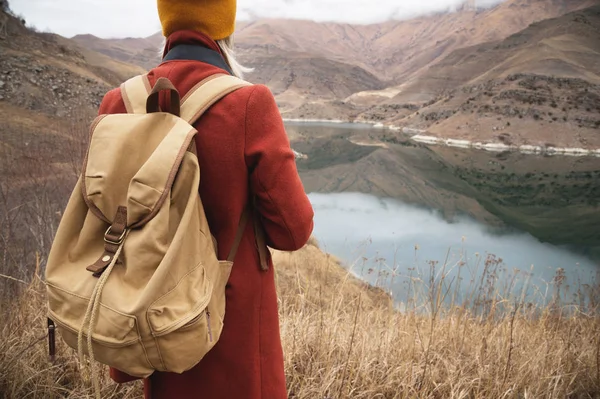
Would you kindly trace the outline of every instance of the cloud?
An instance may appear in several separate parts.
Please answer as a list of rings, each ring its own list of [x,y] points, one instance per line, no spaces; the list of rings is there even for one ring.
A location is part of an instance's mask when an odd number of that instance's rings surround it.
[[[392,19],[406,19],[434,12],[452,11],[465,2],[465,0],[423,0],[413,1],[381,0],[377,3],[370,0],[239,0],[238,5],[238,18],[243,19],[267,17],[272,18],[304,19],[322,22],[331,21],[358,24],[364,24],[381,22]],[[495,5],[505,0],[478,0],[477,5],[482,8]]]
[[[24,16],[28,23],[41,30],[48,30],[68,37],[82,33],[89,33],[102,37],[138,37],[151,35],[161,29],[154,1],[142,0],[11,0],[10,5],[13,11]],[[382,0],[375,2],[371,0],[238,0],[238,21],[257,18],[281,18],[314,20],[320,22],[328,21],[361,24],[374,23],[392,19],[406,19],[433,12],[451,11],[466,0],[420,0],[416,1]],[[478,7],[488,7],[499,3],[504,0],[478,0]]]
[[[146,0],[9,0],[9,6],[17,14],[22,14],[28,24],[35,26],[38,30],[48,30],[69,37],[77,34],[88,33],[103,37],[133,37],[148,36],[160,30],[160,26],[154,1],[150,2]]]

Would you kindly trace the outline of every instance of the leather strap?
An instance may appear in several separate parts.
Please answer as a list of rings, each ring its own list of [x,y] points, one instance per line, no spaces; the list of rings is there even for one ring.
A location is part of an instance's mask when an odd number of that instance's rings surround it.
[[[47,318],[48,334],[48,338],[49,352],[50,362],[54,364],[55,363],[56,353],[56,346],[55,342],[56,342],[55,336],[56,328],[55,323],[49,318]]]
[[[227,261],[233,262],[239,248],[248,220],[252,215],[253,221],[255,237],[255,243],[259,256],[261,270],[265,271],[269,269],[266,243],[264,237],[264,233],[257,214],[253,209],[255,208],[249,206],[243,211],[236,234]]]
[[[233,244],[228,257],[227,261],[233,262],[237,253],[244,232],[246,227],[250,211],[247,207],[243,212],[241,217],[236,235],[234,239]]]
[[[164,90],[170,90],[170,107],[165,111],[177,116],[180,116],[180,97],[179,93],[172,83],[166,77],[160,77],[156,82],[152,90],[147,98],[146,107],[146,113],[160,112],[159,101],[159,93]]]
[[[268,247],[267,249],[264,233],[259,217],[258,213],[255,211],[253,216],[254,224],[255,242],[257,251],[258,251],[261,269],[262,271],[267,271],[269,267],[268,262]]]
[[[151,90],[151,86],[146,73],[132,78],[121,84],[121,93],[126,109],[128,113],[146,113],[146,104],[148,96]]]
[[[127,207],[119,206],[112,225],[108,228],[104,236],[105,246],[105,251],[95,263],[87,267],[86,270],[92,272],[95,277],[99,277],[110,264],[112,261],[119,247],[123,241],[127,231]]]

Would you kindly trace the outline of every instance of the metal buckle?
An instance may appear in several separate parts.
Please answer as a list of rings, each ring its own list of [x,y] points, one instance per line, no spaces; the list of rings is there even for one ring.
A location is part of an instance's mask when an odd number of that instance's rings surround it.
[[[109,234],[112,227],[113,226],[109,226],[105,233],[104,238],[105,243],[111,244],[114,245],[120,245],[123,241],[127,231],[127,229],[124,229],[124,230],[116,242],[111,240],[107,239],[108,234]]]

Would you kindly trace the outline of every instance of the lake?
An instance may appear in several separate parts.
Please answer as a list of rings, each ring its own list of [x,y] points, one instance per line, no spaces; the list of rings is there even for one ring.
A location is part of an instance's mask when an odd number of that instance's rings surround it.
[[[443,278],[448,291],[447,301],[463,301],[466,294],[483,285],[482,276],[499,297],[516,298],[525,295],[528,301],[547,303],[557,292],[556,282],[561,281],[561,297],[567,302],[578,289],[598,281],[597,273],[600,259],[600,182],[600,159],[589,157],[553,157],[507,153],[495,154],[476,150],[426,146],[413,143],[400,133],[362,126],[288,123],[287,128],[293,148],[307,157],[298,161],[299,171],[315,210],[315,236],[324,250],[338,257],[353,273],[374,285],[385,287],[399,303],[409,303],[417,294],[426,295],[432,279],[438,283]],[[557,278],[557,268],[564,271]]]

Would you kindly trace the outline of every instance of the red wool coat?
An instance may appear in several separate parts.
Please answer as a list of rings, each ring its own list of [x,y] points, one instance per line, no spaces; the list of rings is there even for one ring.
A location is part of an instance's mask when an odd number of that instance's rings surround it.
[[[293,154],[277,106],[269,89],[261,84],[243,88],[227,96],[208,110],[195,126],[199,133],[196,138],[201,177],[199,190],[211,230],[218,241],[218,259],[227,259],[242,212],[250,195],[256,196],[256,208],[266,236],[266,244],[273,248],[286,251],[298,250],[307,242],[313,227],[313,210],[298,175]],[[218,343],[196,367],[182,374],[156,372],[144,382],[146,399],[282,399],[287,397],[272,260],[268,271],[261,271],[252,223],[248,223],[226,289],[226,312],[223,333]],[[176,87],[182,97],[196,84],[210,75],[224,72],[218,68],[198,61],[176,60],[163,63],[148,73],[151,85],[160,77],[167,77]],[[179,43],[198,44],[220,51],[216,43],[200,33],[179,30],[168,38],[166,51]],[[100,114],[126,113],[119,89],[114,89],[106,95],[100,107]],[[111,368],[111,377],[118,382],[126,382],[134,379]],[[161,106],[165,107],[165,98],[161,98]]]

